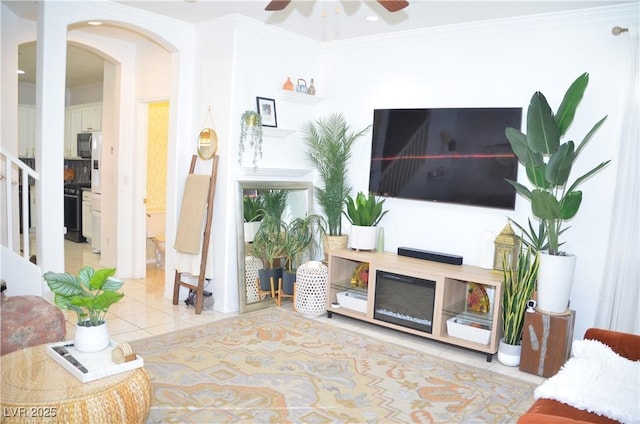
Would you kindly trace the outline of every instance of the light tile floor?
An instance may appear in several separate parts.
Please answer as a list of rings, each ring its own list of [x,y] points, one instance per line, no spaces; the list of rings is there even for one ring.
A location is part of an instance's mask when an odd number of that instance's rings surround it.
[[[111,307],[107,315],[110,335],[116,342],[125,342],[208,323],[232,316],[237,314],[225,314],[212,310],[204,310],[197,316],[193,306],[187,307],[182,298],[178,305],[173,305],[171,300],[164,297],[164,271],[152,264],[147,267],[147,279],[126,279],[123,288],[125,296],[121,301]],[[538,384],[544,381],[543,377],[522,372],[516,367],[508,367],[499,363],[495,357],[491,362],[487,362],[485,354],[389,329],[372,324],[334,314],[330,320],[323,313],[317,320],[325,323],[354,331],[421,351],[450,360],[503,374]],[[92,253],[88,243],[76,243],[65,240],[65,266],[67,272],[75,273],[85,264],[99,269],[99,255]],[[76,316],[69,311],[65,311],[67,318],[67,338],[72,339],[75,329]],[[291,303],[287,302],[282,308],[291,308]]]

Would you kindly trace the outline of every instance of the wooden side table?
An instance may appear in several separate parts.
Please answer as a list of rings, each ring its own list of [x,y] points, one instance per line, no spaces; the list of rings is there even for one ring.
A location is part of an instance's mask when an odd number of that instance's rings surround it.
[[[523,328],[521,358],[519,370],[545,377],[549,377],[557,373],[570,356],[575,318],[575,311],[570,311],[564,315],[553,315],[540,312],[536,310],[535,312],[525,312]]]
[[[83,383],[68,372],[48,355],[45,350],[45,344],[16,351],[0,357],[2,395],[0,399],[1,422],[6,423],[18,422],[93,423],[144,423],[148,415],[150,407],[151,387],[147,372],[142,367],[86,383]]]

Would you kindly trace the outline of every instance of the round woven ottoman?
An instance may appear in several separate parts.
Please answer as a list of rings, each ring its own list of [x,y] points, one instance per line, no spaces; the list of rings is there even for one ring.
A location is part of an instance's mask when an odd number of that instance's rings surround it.
[[[306,316],[310,316],[314,317],[323,314],[326,310],[328,268],[320,262],[310,261],[298,267],[296,275],[296,293],[295,306],[298,312]]]
[[[0,408],[3,412],[2,421],[8,423],[16,422],[85,423],[144,423],[149,412],[151,395],[151,385],[146,371],[141,368],[85,383],[78,380],[46,354],[44,344],[10,353],[0,358],[2,395],[0,399]]]

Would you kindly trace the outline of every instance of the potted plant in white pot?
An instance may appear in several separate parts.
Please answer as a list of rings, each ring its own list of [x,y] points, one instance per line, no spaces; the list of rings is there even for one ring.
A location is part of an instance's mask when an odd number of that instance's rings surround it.
[[[258,270],[260,291],[271,292],[273,298],[283,273],[283,267],[278,259],[285,259],[286,224],[276,217],[266,212],[257,233],[251,246],[251,254],[259,258],[264,261],[266,268]]]
[[[302,129],[308,148],[306,154],[307,158],[319,173],[322,185],[315,189],[316,198],[324,214],[327,224],[324,240],[324,249],[325,255],[333,248],[346,248],[348,236],[342,233],[342,214],[345,200],[352,189],[347,182],[347,166],[352,154],[352,144],[368,130],[370,126],[360,131],[351,131],[343,115],[339,113],[335,113],[326,118],[321,118],[314,122],[307,122]]]
[[[517,269],[513,269],[512,263],[506,257],[502,257],[503,269],[502,323],[503,327],[503,336],[499,343],[498,360],[506,366],[518,366],[520,361],[521,344],[524,316],[528,300],[530,299],[534,290],[539,266],[539,253],[530,247],[520,250],[517,262]]]
[[[244,234],[244,240],[248,243],[252,242],[259,228],[264,213],[263,208],[262,198],[259,194],[256,196],[244,196],[243,201]]]
[[[239,164],[242,165],[242,161],[245,150],[245,144],[247,140],[250,146],[253,150],[253,164],[254,168],[257,168],[258,159],[262,158],[262,144],[263,140],[262,117],[258,112],[251,110],[246,110],[241,117],[241,132],[239,144]]]
[[[558,109],[554,114],[543,93],[537,92],[532,96],[527,113],[526,134],[514,128],[507,128],[505,132],[513,150],[521,163],[525,166],[529,181],[533,186],[532,190],[515,181],[508,180],[515,188],[518,193],[530,201],[533,215],[541,221],[542,230],[540,232],[546,239],[548,250],[541,252],[537,286],[537,303],[540,310],[552,313],[566,313],[575,269],[576,257],[561,251],[559,236],[564,230],[563,224],[578,212],[582,199],[582,192],[576,189],[583,181],[606,166],[610,161],[603,161],[568,185],[570,173],[578,155],[605,120],[606,116],[597,122],[576,148],[573,141],[560,142],[573,120],[577,107],[581,100],[588,83],[588,74],[584,73],[576,79],[566,92]]]
[[[363,192],[359,192],[355,198],[348,196],[345,202],[346,208],[344,214],[352,225],[349,236],[349,247],[358,250],[372,250],[376,249],[378,230],[377,225],[388,210],[383,210],[383,204],[386,199],[380,200],[376,199],[375,195],[370,193],[367,197]]]
[[[289,191],[282,189],[265,189],[258,192],[261,198],[263,213],[273,216],[277,219],[281,219],[286,208]]]
[[[114,268],[107,268],[95,270],[87,265],[79,271],[77,277],[69,273],[61,273],[47,272],[43,276],[54,296],[54,302],[59,308],[75,311],[78,320],[74,338],[74,348],[82,352],[95,352],[103,350],[109,346],[110,342],[105,316],[110,306],[120,300],[125,295],[116,291],[123,286],[123,281],[112,276],[116,273]]]
[[[309,257],[312,251],[317,244],[317,240],[322,236],[325,223],[322,216],[314,214],[310,214],[303,217],[294,218],[286,227],[286,235],[284,247],[287,260],[287,268],[283,274],[283,280],[282,288],[285,294],[289,295],[293,295],[293,286],[296,279],[296,272],[298,267],[306,260],[314,259]]]

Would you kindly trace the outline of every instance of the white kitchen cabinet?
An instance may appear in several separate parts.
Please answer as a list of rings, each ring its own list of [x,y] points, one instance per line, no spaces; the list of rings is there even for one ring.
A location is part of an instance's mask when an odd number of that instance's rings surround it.
[[[82,132],[82,109],[78,108],[71,108],[68,110],[69,114],[69,125],[68,138],[65,139],[65,157],[77,157],[77,133]]]
[[[71,137],[71,127],[70,122],[71,110],[68,108],[66,108],[65,111],[64,135],[64,141],[65,145],[64,150],[64,155],[66,158],[67,154],[67,150],[69,141]]]
[[[65,134],[65,145],[64,156],[70,158],[78,158],[77,147],[77,134],[81,132],[92,132],[101,130],[102,112],[102,105],[98,103],[71,106],[66,109]]]
[[[92,237],[92,194],[90,189],[82,189],[82,235],[86,238],[90,240]]]
[[[82,117],[82,132],[89,132],[100,131],[101,129],[102,108],[101,105],[86,105],[81,109]]]
[[[35,105],[18,105],[18,141],[19,157],[35,157]]]

